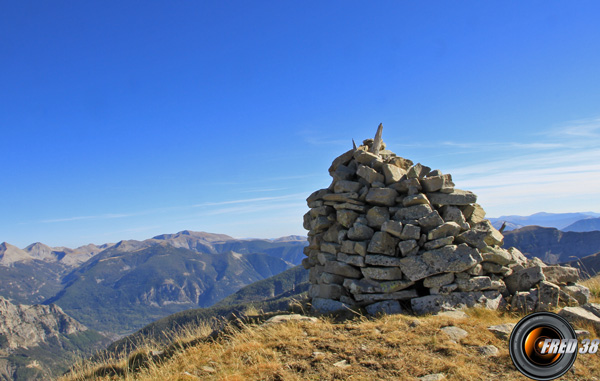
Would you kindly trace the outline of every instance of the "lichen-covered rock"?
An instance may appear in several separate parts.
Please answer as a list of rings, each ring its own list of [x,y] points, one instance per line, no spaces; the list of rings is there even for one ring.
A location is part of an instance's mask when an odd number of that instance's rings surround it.
[[[497,309],[502,299],[502,295],[496,291],[488,291],[484,292],[456,292],[445,295],[432,295],[411,299],[411,305],[414,313],[418,315],[430,314],[445,310],[460,308],[469,308],[477,306],[493,309]]]

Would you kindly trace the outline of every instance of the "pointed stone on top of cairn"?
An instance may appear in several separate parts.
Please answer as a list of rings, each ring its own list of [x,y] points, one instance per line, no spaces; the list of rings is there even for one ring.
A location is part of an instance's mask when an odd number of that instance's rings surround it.
[[[382,131],[383,127],[381,122],[377,129],[376,134],[374,138],[374,140],[370,150],[368,151],[376,155],[378,155],[381,147],[382,139]]]
[[[388,150],[382,140],[382,123],[373,139],[364,140],[362,145],[349,150],[334,160],[329,170],[333,180],[329,187],[315,191],[306,199],[310,210],[304,215],[304,227],[309,231],[303,266],[309,270],[310,284],[309,293],[314,311],[324,313],[351,308],[365,308],[368,313],[398,313],[407,309],[418,315],[465,307],[482,306],[493,309],[503,306],[525,312],[550,309],[561,304],[586,304],[589,293],[585,287],[575,284],[579,276],[577,268],[548,266],[536,258],[529,260],[515,248],[503,249],[503,235],[485,219],[485,212],[472,192],[456,189],[452,176],[400,157]]]

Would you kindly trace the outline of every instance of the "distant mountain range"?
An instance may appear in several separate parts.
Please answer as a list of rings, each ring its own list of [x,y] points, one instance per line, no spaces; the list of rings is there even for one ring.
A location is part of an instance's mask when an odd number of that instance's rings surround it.
[[[579,220],[560,230],[567,231],[579,232],[596,231],[600,231],[600,218],[586,218],[588,219]]]
[[[494,218],[488,218],[498,230],[505,221],[506,223],[505,231],[517,229],[526,226],[534,226],[551,227],[565,231],[585,231],[600,230],[600,225],[582,225],[579,230],[574,229],[570,226],[581,220],[596,219],[600,218],[600,213],[590,212],[568,213],[551,213],[541,212],[527,216],[511,215]]]
[[[555,228],[551,228],[536,226],[527,226],[513,231],[504,231],[504,247],[515,247],[525,254],[530,257],[537,257],[550,264],[561,263],[571,261],[578,258],[582,258],[600,251],[600,231],[580,232],[564,232]]]
[[[207,307],[247,285],[279,273],[299,263],[304,256],[303,249],[307,244],[306,237],[294,236],[271,239],[236,239],[226,235],[201,232],[184,231],[174,234],[164,234],[142,241],[128,240],[100,245],[88,245],[75,249],[50,247],[39,242],[22,249],[6,243],[0,244],[0,295],[22,304],[54,303],[86,326],[114,336],[132,332],[150,322],[178,311],[195,307]]]

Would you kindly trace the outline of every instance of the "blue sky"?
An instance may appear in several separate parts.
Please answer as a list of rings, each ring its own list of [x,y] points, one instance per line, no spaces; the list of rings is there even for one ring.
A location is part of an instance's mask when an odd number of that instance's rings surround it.
[[[0,3],[0,132],[0,240],[23,247],[37,240],[58,247],[144,238],[187,229],[223,233],[238,237],[272,237],[303,233],[302,216],[307,210],[305,199],[312,191],[330,185],[327,169],[331,160],[351,147],[351,141],[372,137],[379,122],[384,124],[384,141],[396,154],[452,174],[458,188],[473,190],[490,216],[552,212],[600,211],[600,31],[598,2],[540,2],[278,1],[85,1],[30,1]]]

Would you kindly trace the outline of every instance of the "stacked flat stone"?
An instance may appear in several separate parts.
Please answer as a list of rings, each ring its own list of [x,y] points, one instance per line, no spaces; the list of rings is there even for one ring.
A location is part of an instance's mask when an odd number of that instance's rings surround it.
[[[316,191],[306,199],[310,210],[304,215],[304,228],[309,231],[303,266],[310,271],[310,296],[314,311],[325,313],[349,308],[364,307],[368,313],[398,313],[409,306],[415,314],[433,313],[443,310],[480,305],[494,309],[504,305],[533,310],[547,309],[559,303],[583,303],[585,288],[574,283],[578,278],[578,270],[570,267],[547,266],[539,260],[529,260],[515,248],[502,249],[503,237],[485,218],[485,211],[476,203],[477,197],[472,192],[456,189],[451,176],[394,155],[382,141],[379,149],[374,149],[374,139],[368,139],[360,146],[348,151],[334,160],[328,172],[334,179],[328,188]]]

